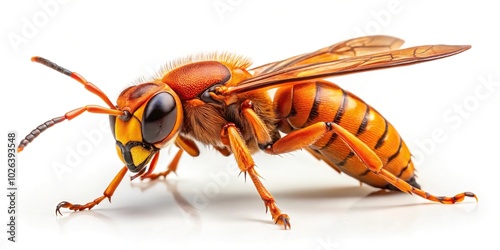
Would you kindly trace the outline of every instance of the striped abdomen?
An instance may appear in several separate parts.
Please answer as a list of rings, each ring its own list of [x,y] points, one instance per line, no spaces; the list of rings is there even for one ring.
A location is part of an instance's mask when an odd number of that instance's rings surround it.
[[[335,122],[356,136],[373,150],[380,158],[384,164],[385,169],[414,186],[418,187],[414,177],[414,169],[409,150],[394,127],[378,112],[356,96],[342,89],[338,86],[329,82],[321,80],[282,88],[277,91],[274,100],[280,119],[279,129],[285,133],[308,126],[317,122]],[[338,136],[332,132],[328,133],[309,147],[318,152],[325,161],[334,165],[343,172],[365,183],[376,187],[394,189],[394,187],[387,182],[368,170],[367,168]]]

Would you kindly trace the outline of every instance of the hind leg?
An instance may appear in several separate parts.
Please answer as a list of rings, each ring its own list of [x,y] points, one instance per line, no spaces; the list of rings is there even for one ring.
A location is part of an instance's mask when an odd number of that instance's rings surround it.
[[[319,123],[300,129],[294,131],[272,144],[267,146],[266,152],[274,154],[279,154],[296,150],[304,146],[304,140],[308,143],[316,140],[329,130],[333,130],[342,140],[355,154],[363,163],[367,168],[367,173],[371,172],[385,180],[393,186],[402,191],[411,194],[415,194],[425,199],[446,204],[451,204],[463,201],[465,197],[471,197],[477,200],[477,196],[473,193],[469,192],[463,192],[451,197],[443,196],[435,196],[418,188],[418,183],[414,186],[384,169],[383,168],[383,163],[373,150],[354,135],[337,124],[329,122],[325,123]]]
[[[452,204],[463,201],[465,197],[472,197],[478,200],[477,196],[471,192],[463,192],[451,197],[443,196],[436,196],[422,190],[401,179],[383,168],[383,163],[379,160],[373,160],[378,157],[371,149],[354,135],[337,125],[339,129],[335,131],[339,136],[365,164],[369,170],[385,180],[398,189],[409,194],[415,194],[425,199],[446,204]],[[370,161],[366,161],[367,158]]]

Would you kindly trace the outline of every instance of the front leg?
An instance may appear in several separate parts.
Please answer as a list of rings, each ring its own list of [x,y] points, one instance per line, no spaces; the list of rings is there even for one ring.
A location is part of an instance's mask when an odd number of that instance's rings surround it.
[[[288,215],[281,212],[276,203],[274,198],[268,190],[264,186],[260,180],[259,175],[254,168],[255,164],[251,155],[236,125],[232,123],[228,123],[223,128],[221,132],[221,138],[223,143],[230,148],[236,159],[238,165],[240,169],[245,175],[248,174],[253,182],[266,207],[266,212],[270,210],[273,220],[277,223],[284,225],[285,229],[291,228]]]
[[[114,178],[104,192],[102,196],[99,197],[94,200],[83,205],[77,204],[73,204],[69,202],[65,201],[60,202],[57,206],[56,209],[56,215],[59,213],[61,216],[62,214],[60,211],[61,208],[67,208],[74,211],[79,211],[87,209],[91,209],[96,205],[97,205],[103,200],[106,198],[111,202],[111,198],[114,192],[122,180],[126,173],[127,173],[128,169],[127,167],[123,167]]]

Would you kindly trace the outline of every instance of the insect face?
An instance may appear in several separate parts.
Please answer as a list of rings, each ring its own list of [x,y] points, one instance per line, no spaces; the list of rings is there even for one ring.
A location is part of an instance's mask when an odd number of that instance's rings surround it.
[[[140,85],[129,87],[123,91],[118,99],[117,109],[125,111],[125,115],[121,116],[110,116],[110,124],[112,132],[116,141],[116,149],[119,157],[131,172],[137,173],[141,173],[145,171],[145,167],[156,152],[177,137],[181,126],[183,117],[182,106],[178,97],[169,87],[164,84],[156,83],[146,83]]]

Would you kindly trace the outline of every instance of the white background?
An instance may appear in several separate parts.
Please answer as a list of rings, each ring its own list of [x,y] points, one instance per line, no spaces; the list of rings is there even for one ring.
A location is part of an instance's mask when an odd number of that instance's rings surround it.
[[[257,154],[255,158],[266,187],[274,194],[280,207],[291,216],[292,230],[286,231],[272,222],[251,182],[234,173],[234,160],[220,156],[211,149],[205,149],[199,158],[182,157],[177,176],[169,176],[168,181],[146,183],[122,181],[111,202],[104,201],[92,210],[55,217],[53,208],[62,200],[83,203],[98,197],[121,167],[105,116],[85,114],[72,121],[59,124],[44,133],[18,156],[18,242],[14,244],[6,241],[7,202],[5,195],[1,195],[0,222],[0,245],[2,249],[18,249],[45,245],[54,249],[78,248],[111,247],[213,248],[232,246],[240,248],[271,247],[307,249],[415,249],[445,247],[449,249],[496,248],[500,222],[497,181],[500,176],[498,160],[500,133],[498,129],[499,115],[498,27],[499,20],[495,2],[421,1],[397,0],[375,1],[248,1],[242,0],[168,1],[138,1],[134,4],[117,1],[96,4],[85,1],[58,2],[41,0],[2,2],[0,7],[1,27],[2,131],[16,130],[20,139],[41,123],[85,104],[104,104],[70,78],[30,61],[31,55],[43,56],[81,74],[101,88],[114,101],[120,91],[139,77],[149,74],[169,60],[200,52],[229,51],[252,57],[255,66],[313,50],[356,36],[371,34],[387,34],[405,39],[407,46],[430,44],[471,44],[473,49],[457,56],[414,66],[345,76],[333,80],[373,105],[396,126],[415,156],[419,155],[418,180],[425,190],[437,195],[452,195],[465,191],[473,191],[479,196],[479,204],[472,199],[456,205],[434,204],[418,197],[399,193],[381,194],[345,175],[339,175],[304,152],[297,152],[279,157]],[[158,168],[162,170],[174,153],[164,149]],[[6,186],[6,171],[0,171],[1,186]],[[488,80],[496,86],[483,87]],[[465,112],[459,114],[457,109],[460,105]],[[432,140],[435,133],[442,135]],[[48,9],[43,3],[52,3]]]

